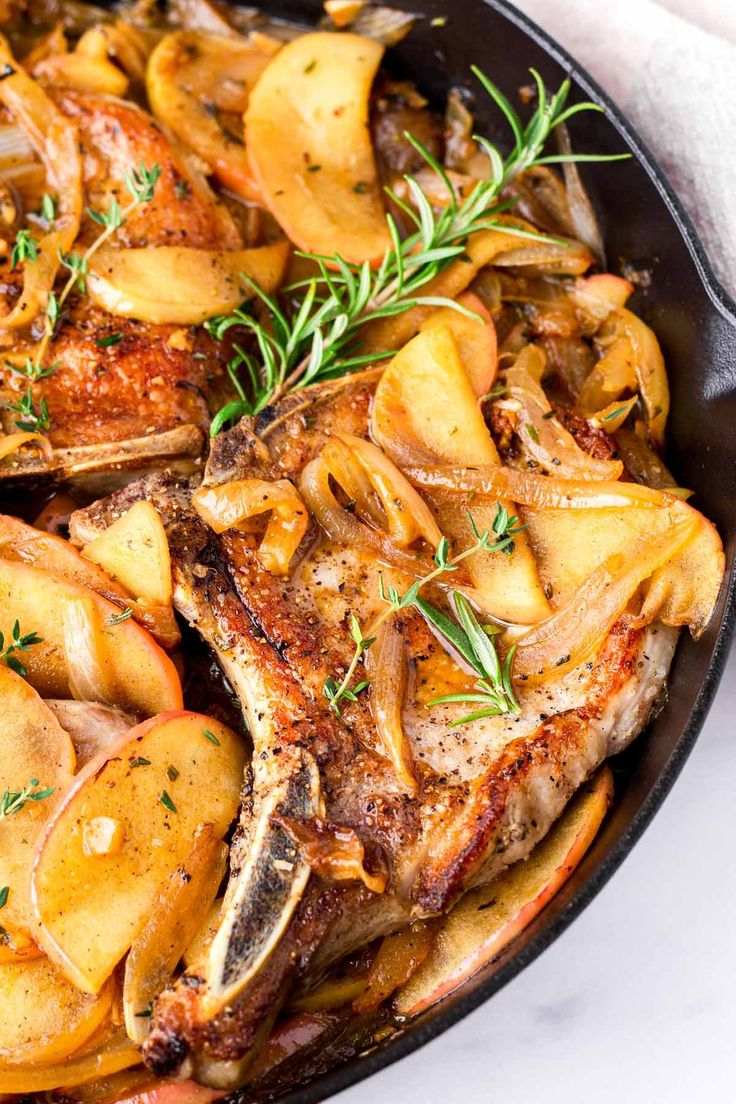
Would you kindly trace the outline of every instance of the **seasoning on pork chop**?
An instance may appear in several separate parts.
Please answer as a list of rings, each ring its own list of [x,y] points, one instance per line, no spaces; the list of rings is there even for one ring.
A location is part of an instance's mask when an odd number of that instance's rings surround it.
[[[138,497],[153,500],[166,524],[173,564],[176,606],[212,648],[243,705],[253,739],[253,758],[231,858],[231,874],[220,924],[206,961],[191,967],[156,1002],[144,1059],[158,1074],[187,1073],[217,1087],[239,1084],[288,993],[352,950],[415,919],[443,913],[468,886],[485,883],[528,854],[558,816],[573,793],[606,756],[624,747],[641,730],[667,673],[677,633],[658,624],[640,630],[622,616],[592,660],[541,688],[519,690],[520,714],[482,718],[451,728],[466,707],[454,704],[427,709],[426,701],[445,691],[450,674],[448,656],[416,612],[403,609],[399,625],[414,674],[402,717],[416,766],[418,792],[410,796],[379,747],[365,694],[336,716],[320,690],[328,676],[346,669],[354,646],[348,628],[349,611],[363,618],[379,605],[376,562],[366,553],[306,534],[300,563],[288,579],[271,575],[259,564],[256,535],[231,531],[216,537],[191,508],[191,485],[161,475],[148,477],[72,517],[71,536],[82,543],[106,527]],[[318,453],[330,432],[345,430],[366,436],[374,372],[294,395],[255,426],[247,420],[215,441],[204,482],[212,485],[235,478],[292,479]],[[310,870],[311,850],[294,841],[335,825],[358,836],[367,876],[386,879],[384,892],[374,892],[359,881],[335,881]]]

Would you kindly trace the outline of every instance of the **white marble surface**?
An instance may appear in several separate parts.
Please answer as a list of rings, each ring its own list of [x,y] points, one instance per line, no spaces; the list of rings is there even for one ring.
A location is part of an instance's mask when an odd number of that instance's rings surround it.
[[[719,1104],[736,1100],[734,1057],[736,951],[734,855],[736,851],[736,651],[701,737],[671,795],[627,860],[581,917],[535,963],[485,1005],[433,1043],[339,1097],[341,1104],[373,1104],[377,1099],[404,1104],[480,1104],[538,1099],[547,1104],[622,1104],[692,1104],[693,1100]],[[736,4],[731,0],[621,0],[604,6],[599,0],[516,0],[533,19],[551,31],[585,64],[626,110],[665,165],[697,223],[725,286],[736,290],[736,212],[731,175],[736,144]],[[721,150],[728,179],[713,172],[712,154],[715,142],[732,144],[731,156]],[[716,106],[705,116],[701,110],[708,95]]]

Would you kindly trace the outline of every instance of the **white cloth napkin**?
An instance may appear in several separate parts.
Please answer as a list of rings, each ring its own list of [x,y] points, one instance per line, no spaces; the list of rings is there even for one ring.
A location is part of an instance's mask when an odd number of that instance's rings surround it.
[[[697,227],[718,277],[733,295],[736,291],[736,0],[572,0],[515,0],[516,5],[568,49],[615,100],[654,152]]]

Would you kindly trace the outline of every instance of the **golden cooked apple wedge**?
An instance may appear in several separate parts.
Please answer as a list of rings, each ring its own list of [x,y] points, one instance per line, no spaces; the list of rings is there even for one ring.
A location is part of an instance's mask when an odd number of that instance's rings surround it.
[[[163,37],[151,54],[146,71],[146,83],[149,101],[156,116],[186,145],[195,151],[222,184],[246,200],[259,203],[260,194],[253,180],[245,148],[227,128],[228,116],[240,119],[247,105],[249,94],[269,60],[280,47],[279,41],[263,34],[248,36],[205,33],[201,30],[179,30]]]
[[[60,578],[35,566],[0,559],[0,628],[9,640],[16,619],[24,632],[36,631],[43,639],[23,654],[29,682],[46,698],[81,697],[86,700],[102,701],[133,713],[148,716],[182,706],[182,692],[178,674],[172,662],[146,631],[121,609],[87,587]],[[90,689],[81,693],[82,683]]]
[[[239,305],[248,292],[244,277],[256,282],[266,294],[275,291],[284,275],[290,252],[288,243],[278,242],[253,249],[227,251],[168,246],[100,250],[90,263],[87,283],[91,301],[111,314],[154,324],[196,325],[219,314],[226,314]]]
[[[188,869],[193,837],[200,825],[207,824],[222,839],[238,809],[245,754],[241,740],[231,730],[197,713],[173,712],[134,727],[81,771],[47,828],[37,848],[32,884],[39,943],[70,979],[86,992],[97,992],[142,930],[164,886],[178,868]]]
[[[11,1093],[41,1092],[68,1087],[75,1087],[95,1079],[102,1079],[136,1065],[140,1062],[140,1051],[122,1031],[117,1031],[96,1045],[92,1045],[96,1038],[77,1052],[64,1059],[46,1065],[16,1066],[2,1070],[2,1090]]]
[[[228,849],[212,825],[204,824],[198,828],[190,846],[186,863],[177,868],[165,883],[142,931],[134,941],[126,961],[123,991],[123,1008],[126,1030],[133,1041],[143,1043],[151,1022],[145,1015],[152,1002],[168,984],[177,964],[209,913],[227,866]]]
[[[450,913],[437,934],[433,950],[395,999],[396,1010],[403,1016],[415,1015],[451,992],[480,969],[495,959],[524,929],[545,906],[573,872],[590,846],[611,803],[613,795],[613,777],[605,766],[577,795],[560,820],[526,860],[517,863],[487,886],[467,893]]]
[[[4,1085],[4,1068],[8,1066],[44,1065],[63,1060],[87,1041],[101,1025],[110,1012],[112,1000],[112,985],[107,985],[95,996],[81,991],[73,985],[55,965],[45,957],[26,963],[0,964],[0,1086]]]
[[[480,398],[490,390],[497,371],[497,343],[495,327],[491,316],[479,297],[472,292],[466,291],[458,296],[456,301],[467,310],[476,313],[480,318],[471,318],[450,307],[442,307],[430,314],[421,324],[420,331],[440,325],[449,325],[457,344],[459,356],[468,376],[475,395]]]
[[[124,555],[115,557],[116,566],[122,567],[124,563],[131,575],[139,583],[144,582],[146,594],[137,595],[133,588],[127,587],[122,575],[114,580],[101,565],[92,562],[94,557],[84,558],[68,541],[39,529],[9,515],[0,515],[0,557],[40,567],[61,579],[88,587],[118,607],[119,612],[131,609],[133,618],[145,626],[165,648],[170,649],[178,644],[180,636],[171,604],[169,567],[168,601],[159,602],[150,600],[147,593],[157,586],[156,594],[166,594],[163,582],[155,582],[166,578],[163,549],[159,549],[160,560],[154,573],[153,555],[146,556],[141,573],[136,571],[130,561],[133,549]]]
[[[0,964],[40,955],[32,933],[33,915],[30,893],[31,869],[36,842],[55,806],[72,780],[75,766],[75,755],[70,737],[34,689],[19,675],[0,665],[0,700],[3,706],[0,718],[0,794],[16,795],[15,801],[9,802],[10,812],[0,818],[0,887],[4,887],[5,902],[0,915],[3,937],[0,941]],[[22,800],[24,789],[37,796]]]
[[[130,594],[152,605],[169,606],[172,600],[171,562],[166,534],[158,512],[150,502],[143,500],[135,503],[102,534],[83,548],[82,555],[86,560],[94,562],[120,582]]]
[[[391,244],[368,124],[370,90],[384,50],[375,42],[353,34],[305,34],[286,45],[271,60],[253,89],[245,116],[246,147],[257,184],[270,211],[293,242],[302,250],[332,256],[336,253],[349,262],[379,261]]]
[[[499,458],[450,328],[442,325],[421,332],[395,356],[377,386],[372,413],[372,434],[398,466],[425,462],[472,466],[477,464],[498,465]],[[468,559],[467,569],[484,607],[498,617],[509,622],[532,624],[549,615],[550,609],[538,577],[536,563],[524,532],[516,536],[513,554],[482,552]],[[435,503],[440,528],[460,550],[475,541],[467,509],[445,501]],[[471,512],[477,529],[491,531],[496,515],[496,506],[480,505]],[[501,502],[512,515],[516,511],[510,503]]]

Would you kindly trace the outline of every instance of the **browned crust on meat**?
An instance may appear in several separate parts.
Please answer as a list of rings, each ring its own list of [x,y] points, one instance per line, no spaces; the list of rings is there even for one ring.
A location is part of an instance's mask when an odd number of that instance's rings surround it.
[[[623,618],[613,628],[594,667],[590,691],[585,706],[558,715],[543,724],[531,735],[508,743],[490,771],[458,791],[445,797],[450,811],[433,827],[432,838],[436,849],[423,865],[413,891],[413,898],[422,912],[436,913],[446,910],[466,885],[475,870],[491,851],[501,856],[513,840],[508,834],[505,816],[512,800],[542,771],[563,791],[565,802],[583,780],[569,769],[570,764],[589,763],[586,775],[599,764],[605,753],[599,754],[591,747],[591,721],[600,719],[608,702],[633,674],[643,630],[632,628]],[[462,816],[458,815],[458,805],[465,805]]]
[[[236,249],[242,247],[242,238],[235,222],[202,178],[195,176],[183,153],[150,114],[133,104],[102,95],[64,89],[55,93],[61,109],[78,124],[83,156],[85,188],[90,208],[106,210],[113,196],[123,205],[131,198],[124,184],[125,175],[141,163],[148,168],[158,165],[161,171],[152,201],[132,213],[116,236],[116,241],[127,246],[178,245],[207,249]],[[96,237],[100,229],[88,219],[81,236]]]

